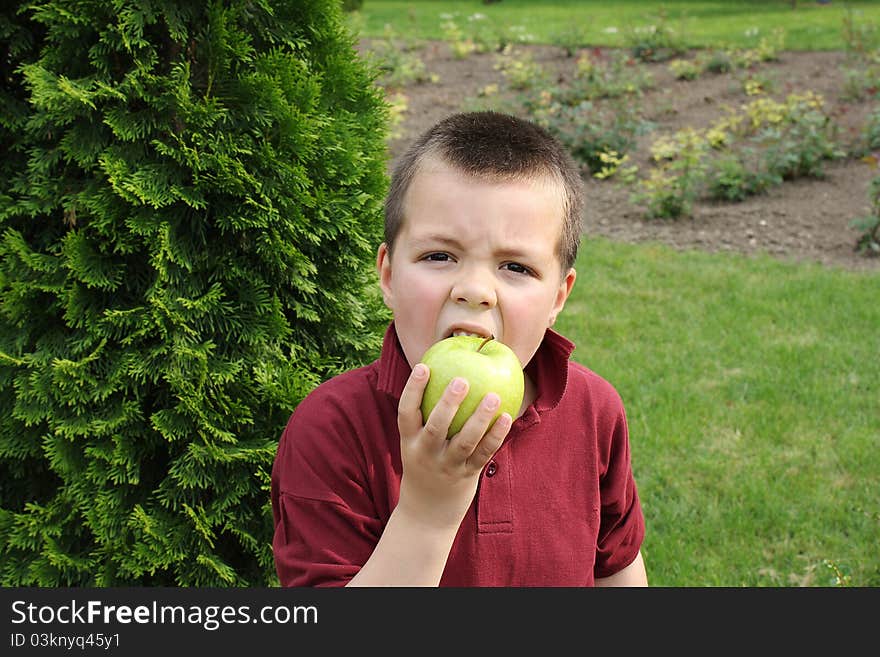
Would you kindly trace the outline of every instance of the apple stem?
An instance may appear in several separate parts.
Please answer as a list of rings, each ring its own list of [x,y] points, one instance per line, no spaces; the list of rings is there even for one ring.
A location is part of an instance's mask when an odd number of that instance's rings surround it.
[[[490,335],[489,337],[485,338],[481,344],[479,346],[476,351],[480,352],[483,347],[490,341],[494,339],[494,336]]]

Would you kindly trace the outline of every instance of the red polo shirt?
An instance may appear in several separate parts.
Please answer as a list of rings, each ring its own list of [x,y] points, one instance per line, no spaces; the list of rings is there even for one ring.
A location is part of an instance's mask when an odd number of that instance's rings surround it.
[[[622,400],[609,383],[585,367],[568,359],[575,345],[549,328],[539,349],[526,369],[539,390],[535,402],[514,423],[504,443],[484,470],[475,497],[455,538],[440,584],[446,586],[591,586],[595,578],[611,575],[633,562],[646,530],[631,467],[627,425]],[[273,547],[277,573],[283,586],[345,585],[369,558],[397,501],[402,470],[397,419],[398,400],[410,371],[392,323],[387,330],[380,359],[371,364],[336,376],[314,389],[295,409],[281,437],[272,473],[271,498],[275,527]]]

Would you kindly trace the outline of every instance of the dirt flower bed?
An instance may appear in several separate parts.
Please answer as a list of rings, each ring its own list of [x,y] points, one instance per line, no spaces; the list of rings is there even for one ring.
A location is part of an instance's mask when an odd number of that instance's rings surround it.
[[[782,259],[817,262],[827,266],[858,270],[880,271],[880,259],[854,250],[860,231],[850,225],[855,218],[870,214],[869,183],[880,171],[853,155],[825,163],[822,178],[797,178],[771,187],[762,193],[736,202],[696,200],[689,217],[674,219],[647,219],[643,207],[632,201],[632,189],[612,180],[598,180],[584,169],[588,198],[585,219],[585,233],[628,242],[662,242],[680,249],[698,249],[753,254],[766,253]],[[744,83],[747,75],[764,87],[761,97],[783,99],[792,94],[812,92],[824,98],[826,111],[838,127],[839,146],[849,152],[858,144],[867,120],[877,103],[868,98],[852,99],[846,88],[848,60],[843,52],[781,52],[775,61],[764,62],[749,72],[741,70],[702,74],[691,80],[677,78],[668,62],[637,63],[652,80],[638,98],[640,117],[650,128],[638,136],[631,160],[645,166],[652,141],[688,126],[703,131],[729,111],[739,109],[756,99]],[[428,42],[413,51],[414,61],[422,67],[421,79],[386,86],[390,98],[395,98],[403,110],[389,145],[392,162],[418,133],[449,113],[489,105],[492,97],[514,104],[523,94],[511,89],[511,78],[503,73],[498,52],[476,53],[457,58],[445,42]],[[566,86],[577,76],[578,54],[570,56],[559,47],[516,45],[506,61],[524,62],[540,70],[545,85]],[[619,53],[597,49],[589,52],[597,62]],[[372,48],[366,39],[360,46],[364,53]],[[683,58],[693,60],[700,53],[688,53]]]

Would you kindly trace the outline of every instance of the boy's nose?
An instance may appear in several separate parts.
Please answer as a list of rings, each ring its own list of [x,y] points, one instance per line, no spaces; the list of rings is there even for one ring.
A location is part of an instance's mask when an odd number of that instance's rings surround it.
[[[490,308],[496,306],[497,298],[494,286],[486,279],[477,275],[468,275],[459,279],[453,287],[450,294],[451,299],[457,303],[465,304],[475,308],[479,307]]]

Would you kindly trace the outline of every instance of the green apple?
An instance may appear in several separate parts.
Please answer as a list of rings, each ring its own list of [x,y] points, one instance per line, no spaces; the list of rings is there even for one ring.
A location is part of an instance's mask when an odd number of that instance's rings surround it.
[[[486,394],[493,392],[500,396],[501,402],[492,422],[505,412],[516,418],[524,396],[524,379],[522,365],[514,352],[507,346],[491,337],[487,338],[461,335],[439,340],[426,351],[421,360],[430,370],[430,378],[424,392],[421,406],[422,416],[425,421],[443,394],[450,381],[457,376],[467,380],[469,385],[468,394],[462,402],[449,427],[447,439],[457,434],[467,420],[476,409]]]

